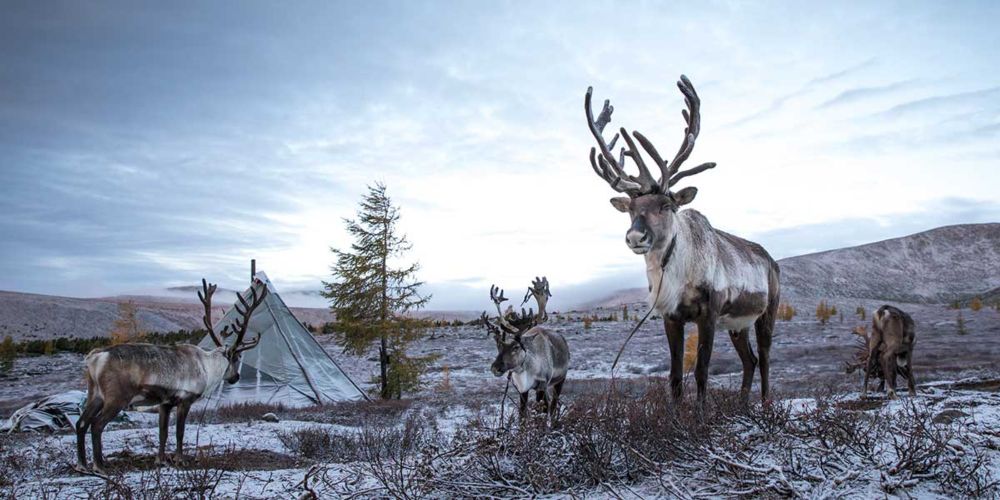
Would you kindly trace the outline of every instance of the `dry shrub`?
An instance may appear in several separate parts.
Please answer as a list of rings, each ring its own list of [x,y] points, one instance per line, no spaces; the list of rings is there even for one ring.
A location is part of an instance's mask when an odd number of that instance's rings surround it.
[[[777,312],[777,318],[782,321],[790,321],[796,315],[796,311],[792,305],[786,302],[781,302],[778,307]]]
[[[659,496],[672,497],[765,497],[834,496],[867,490],[873,482],[886,493],[904,492],[918,482],[932,482],[944,495],[985,498],[998,492],[984,444],[955,427],[934,423],[930,412],[915,405],[860,411],[828,394],[818,394],[812,405],[795,411],[791,402],[742,404],[738,391],[713,389],[703,409],[690,398],[674,405],[664,380],[641,383],[631,382],[607,393],[578,393],[553,428],[541,414],[520,423],[512,415],[498,427],[495,417],[483,413],[458,429],[452,438],[437,431],[433,418],[411,415],[401,427],[368,427],[354,435],[358,456],[355,473],[375,478],[379,486],[364,491],[373,496],[412,497],[525,497],[556,494],[583,495],[642,481],[645,486],[660,484]],[[340,493],[350,493],[349,487],[341,486]]]
[[[285,415],[289,410],[281,403],[242,402],[219,407],[215,412],[213,422],[217,423],[224,422],[250,422],[260,420],[262,416],[268,413],[274,413],[280,417]]]
[[[687,333],[684,345],[683,364],[683,369],[685,373],[689,373],[693,371],[696,365],[698,354],[698,346],[699,336],[697,326]]]
[[[289,431],[278,431],[278,437],[285,447],[298,456],[315,461],[351,462],[359,459],[358,445],[359,441],[354,432],[340,432],[318,426],[305,427]]]

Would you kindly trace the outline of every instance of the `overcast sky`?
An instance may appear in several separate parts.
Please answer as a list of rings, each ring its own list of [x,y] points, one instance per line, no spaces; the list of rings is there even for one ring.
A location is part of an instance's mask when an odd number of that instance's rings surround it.
[[[644,285],[643,262],[623,244],[628,221],[607,203],[614,192],[591,171],[587,158],[591,142],[581,106],[586,87],[594,85],[596,103],[610,97],[616,108],[612,125],[641,130],[664,151],[674,152],[683,134],[676,77],[688,74],[702,98],[702,131],[690,165],[715,160],[719,167],[682,182],[701,189],[693,205],[717,227],[762,243],[777,258],[878,240],[954,223],[1000,221],[1000,31],[998,2],[604,2],[318,2],[314,4],[277,2],[53,2],[5,1],[0,30],[0,289],[77,296],[143,292],[196,283],[203,275],[233,289],[244,285],[251,256],[282,290],[318,289],[332,260],[329,248],[349,244],[341,218],[351,217],[367,183],[382,181],[403,212],[401,228],[410,238],[435,310],[485,308],[490,282],[521,291],[533,275],[548,275],[556,308],[616,288]]]

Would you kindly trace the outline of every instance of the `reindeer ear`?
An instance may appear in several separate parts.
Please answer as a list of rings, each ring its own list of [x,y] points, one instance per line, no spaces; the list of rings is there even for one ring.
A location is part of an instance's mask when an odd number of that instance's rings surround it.
[[[610,203],[619,211],[625,213],[629,212],[630,201],[631,201],[629,197],[616,197],[610,199]]]
[[[678,206],[682,206],[691,202],[695,197],[698,191],[696,187],[691,186],[683,189],[674,194],[674,198]]]

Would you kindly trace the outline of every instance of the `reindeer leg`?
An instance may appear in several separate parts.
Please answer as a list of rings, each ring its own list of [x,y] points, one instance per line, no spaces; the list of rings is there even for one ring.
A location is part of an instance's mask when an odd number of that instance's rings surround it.
[[[177,405],[176,418],[176,448],[174,456],[174,462],[175,466],[183,465],[186,462],[183,454],[183,448],[184,432],[187,416],[191,405],[191,401],[182,401]]]
[[[698,322],[698,352],[695,370],[695,377],[697,388],[697,395],[699,404],[703,409],[707,394],[708,369],[711,359],[714,341],[714,331],[716,319],[711,313],[706,313],[704,317]]]
[[[883,374],[887,389],[888,399],[896,399],[895,387],[896,385],[896,370],[895,355],[887,349],[881,356]]]
[[[908,391],[911,397],[916,396],[915,383],[912,366],[912,356],[908,354],[907,361],[906,371]]]
[[[164,403],[159,406],[159,444],[157,457],[155,461],[156,465],[164,465],[168,463],[165,451],[168,431],[169,418],[169,414],[172,409],[171,405]]]
[[[95,416],[100,413],[104,403],[102,399],[92,394],[89,395],[83,410],[76,424],[77,450],[78,459],[77,468],[80,472],[87,472],[86,446],[85,444],[87,431],[90,429],[92,422]]]
[[[664,326],[671,358],[670,373],[670,381],[672,396],[675,402],[681,398],[683,394],[683,378],[684,322],[664,317]]]
[[[765,313],[755,321],[754,328],[756,337],[759,360],[760,382],[762,402],[767,402],[769,397],[769,377],[770,351],[779,302],[777,296],[771,300]]]
[[[103,455],[102,442],[102,437],[103,431],[108,423],[114,418],[125,408],[126,404],[111,402],[106,402],[92,423],[91,427],[92,441],[94,460],[94,470],[102,474],[107,474],[107,470]]]
[[[749,394],[751,388],[753,379],[754,371],[757,365],[757,361],[752,351],[749,340],[749,328],[737,331],[733,330],[729,331],[731,339],[743,365],[743,377],[741,387],[741,399],[744,405],[748,404]]]
[[[563,380],[553,386],[553,396],[551,404],[549,410],[553,426],[556,424],[556,419],[558,415],[558,403],[562,388],[565,380]]]

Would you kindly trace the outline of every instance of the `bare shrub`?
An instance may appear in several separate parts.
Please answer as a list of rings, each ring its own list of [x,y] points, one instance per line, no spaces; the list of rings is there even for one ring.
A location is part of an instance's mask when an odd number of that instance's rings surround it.
[[[359,438],[354,432],[339,432],[321,427],[320,426],[301,428],[289,431],[278,431],[278,438],[287,448],[298,456],[315,461],[351,462],[359,459]]]

